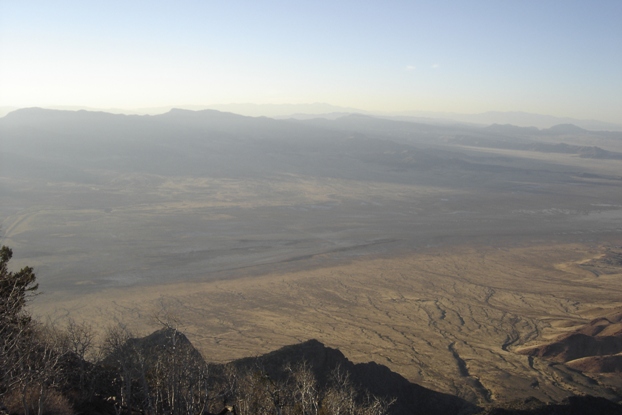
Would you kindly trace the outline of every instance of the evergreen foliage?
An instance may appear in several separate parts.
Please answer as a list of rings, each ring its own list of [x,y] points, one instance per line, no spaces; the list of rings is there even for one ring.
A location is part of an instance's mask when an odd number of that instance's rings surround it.
[[[30,294],[33,294],[38,288],[38,284],[35,283],[36,277],[31,267],[25,267],[17,272],[11,272],[8,268],[8,264],[13,254],[12,249],[3,245],[0,249],[0,317],[2,324],[0,330],[2,330],[1,334],[6,335],[6,333],[28,324],[30,321],[30,316],[24,312],[24,307]]]
[[[3,245],[0,249],[0,396],[5,393],[19,381],[18,373],[25,363],[26,358],[25,353],[28,348],[25,342],[26,338],[31,335],[32,327],[30,315],[24,310],[28,297],[36,291],[38,286],[35,282],[36,278],[32,268],[26,267],[17,272],[10,272],[8,266],[14,252],[9,248]]]

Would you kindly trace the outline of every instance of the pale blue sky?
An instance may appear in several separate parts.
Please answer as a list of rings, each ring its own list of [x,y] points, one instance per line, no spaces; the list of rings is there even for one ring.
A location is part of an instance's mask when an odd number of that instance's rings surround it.
[[[58,1],[0,0],[0,106],[30,106],[75,105],[124,108],[235,103],[304,103],[321,102],[375,111],[447,111],[469,113],[488,111],[523,111],[622,123],[622,0],[602,1],[525,1],[294,1],[152,1]]]

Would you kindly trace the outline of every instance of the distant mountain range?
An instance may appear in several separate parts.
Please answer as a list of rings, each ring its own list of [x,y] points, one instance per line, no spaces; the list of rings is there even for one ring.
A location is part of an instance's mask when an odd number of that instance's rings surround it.
[[[548,128],[561,124],[572,124],[583,129],[598,131],[622,131],[622,124],[593,120],[576,119],[567,117],[561,117],[523,112],[500,112],[496,111],[473,114],[467,114],[444,112],[415,111],[387,113],[365,111],[349,107],[343,107],[322,103],[300,104],[246,104],[194,105],[183,105],[174,107],[193,111],[209,109],[255,117],[287,118],[304,119],[321,118],[334,119],[349,114],[358,114],[371,115],[401,121],[435,124],[453,124],[457,123],[486,125],[499,124],[509,124],[522,127]],[[152,115],[168,112],[173,106],[131,109],[111,108],[94,108],[82,106],[49,106],[48,109],[103,111],[112,113],[144,115],[148,114]],[[0,118],[18,108],[16,107],[0,107]]]
[[[457,169],[484,169],[479,159],[462,152],[456,153],[456,145],[474,148],[489,148],[571,154],[586,158],[622,159],[622,153],[599,147],[600,143],[617,142],[622,134],[614,132],[590,132],[573,125],[561,125],[544,130],[500,124],[484,127],[455,124],[428,124],[393,120],[357,114],[352,114],[333,119],[318,118],[305,120],[258,118],[211,110],[194,111],[177,109],[158,115],[126,115],[87,111],[66,111],[32,108],[17,110],[0,119],[0,132],[7,171],[31,176],[36,168],[46,170],[45,175],[63,173],[82,180],[86,178],[83,169],[99,168],[121,172],[141,172],[153,174],[186,174],[211,176],[254,177],[278,173],[324,175],[352,179],[384,177],[395,169],[430,172],[435,169],[450,171]],[[581,145],[561,141],[568,135],[580,141]],[[293,156],[301,157],[301,162],[291,163]],[[349,154],[346,159],[338,158],[338,154]]]
[[[584,129],[598,131],[622,131],[622,124],[612,123],[595,120],[576,119],[567,117],[561,117],[523,112],[494,112],[489,112],[474,114],[447,113],[435,112],[415,112],[405,113],[398,117],[405,120],[414,117],[420,120],[423,117],[436,120],[444,120],[447,122],[457,122],[488,125],[495,124],[509,124],[517,126],[526,127],[549,128],[561,124],[572,124]]]

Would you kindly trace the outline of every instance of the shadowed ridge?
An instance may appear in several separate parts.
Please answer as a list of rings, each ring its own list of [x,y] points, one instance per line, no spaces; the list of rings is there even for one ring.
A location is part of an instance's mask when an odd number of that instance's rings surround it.
[[[560,403],[552,403],[546,404],[534,398],[530,398],[520,401],[508,403],[500,407],[490,408],[478,414],[481,415],[618,415],[622,414],[622,406],[601,397],[585,396],[572,396],[565,399]]]
[[[183,333],[173,328],[163,328],[143,338],[135,338],[128,340],[128,345],[147,351],[172,349],[174,347],[185,352],[194,359],[204,362],[202,355],[200,353]]]
[[[572,396],[559,403],[545,403],[533,398],[481,408],[455,396],[434,391],[413,383],[383,365],[373,362],[355,364],[347,359],[341,351],[326,346],[315,338],[301,343],[286,346],[258,357],[235,360],[231,364],[238,369],[254,371],[258,369],[274,380],[284,380],[287,374],[283,367],[288,364],[294,365],[305,362],[315,377],[320,389],[330,384],[330,373],[338,367],[343,374],[347,374],[353,387],[362,393],[366,391],[380,398],[388,400],[396,398],[395,403],[389,407],[389,414],[464,415],[476,414],[485,415],[516,415],[591,414],[607,415],[620,414],[622,406],[606,399],[589,396]],[[165,352],[174,346],[177,353],[182,349],[188,350],[204,362],[185,335],[175,329],[165,328],[141,338],[131,338],[124,344],[125,348],[142,353],[146,356]],[[220,414],[235,413],[235,407],[227,405],[226,399]],[[217,378],[224,365],[212,365],[212,372]],[[184,364],[194,365],[200,362],[192,358]]]
[[[109,355],[103,360],[103,364],[115,366],[120,355],[133,356],[138,353],[146,358],[147,362],[151,364],[164,354],[174,350],[178,353],[181,352],[187,357],[190,362],[194,362],[198,364],[205,364],[205,361],[200,353],[182,332],[172,328],[163,328],[152,333],[144,337],[128,339],[120,348]]]
[[[618,307],[612,312],[594,319],[588,323],[568,333],[560,335],[553,341],[541,345],[524,348],[516,351],[520,354],[538,357],[565,364],[572,369],[592,373],[617,373],[622,372],[622,312]]]
[[[373,395],[386,399],[397,398],[396,402],[388,409],[391,414],[413,414],[446,415],[468,413],[474,413],[477,407],[458,397],[434,391],[410,382],[399,374],[392,371],[385,366],[372,362],[355,364],[346,358],[341,351],[326,346],[314,339],[293,345],[289,345],[255,358],[245,358],[231,362],[236,367],[249,369],[258,366],[264,369],[270,377],[278,379],[283,377],[282,369],[285,364],[307,362],[320,385],[326,384],[332,371],[338,367],[348,374],[353,384],[357,389],[362,391],[366,390]]]
[[[612,356],[622,354],[622,313],[619,309],[604,316],[601,316],[578,328],[569,333],[563,334],[553,341],[536,346],[524,348],[516,351],[523,355],[535,356],[558,362],[565,363],[584,358]],[[577,369],[582,366],[596,368],[597,364],[587,364],[585,359],[582,363],[577,363]],[[608,359],[609,364],[616,362],[619,358]],[[606,361],[602,359],[592,359],[593,362]]]
[[[574,360],[566,363],[567,366],[579,371],[593,373],[622,373],[622,352],[614,355],[598,356],[591,356]]]
[[[573,360],[590,356],[600,356],[616,354],[622,352],[622,336],[591,336],[580,333],[572,333],[561,338],[554,342],[522,351],[519,353],[523,354],[545,358],[558,362],[568,362]]]

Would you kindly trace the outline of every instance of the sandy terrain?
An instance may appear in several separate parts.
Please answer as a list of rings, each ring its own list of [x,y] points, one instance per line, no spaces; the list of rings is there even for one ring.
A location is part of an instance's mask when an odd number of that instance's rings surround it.
[[[315,338],[332,347],[337,347],[355,362],[374,360],[416,382],[440,391],[453,393],[480,403],[533,396],[543,400],[557,400],[572,393],[588,393],[612,398],[616,395],[604,385],[620,386],[616,376],[590,378],[564,367],[514,353],[513,348],[551,338],[622,304],[621,272],[596,275],[582,267],[586,262],[602,256],[611,246],[589,246],[581,243],[503,248],[481,247],[460,247],[424,250],[396,258],[361,258],[342,265],[321,267],[322,255],[314,258],[319,266],[311,270],[279,273],[229,280],[186,283],[108,290],[80,297],[59,293],[40,296],[34,308],[38,315],[58,317],[68,315],[106,326],[116,317],[142,333],[154,327],[154,314],[173,316],[183,330],[209,360],[218,362],[263,353],[284,345]]]

